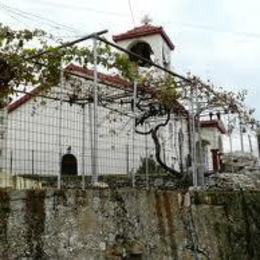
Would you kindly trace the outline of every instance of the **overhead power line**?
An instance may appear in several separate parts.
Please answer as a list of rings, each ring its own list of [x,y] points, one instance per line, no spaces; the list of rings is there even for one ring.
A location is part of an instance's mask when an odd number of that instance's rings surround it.
[[[92,38],[101,36],[102,35],[107,33],[108,31],[109,30],[104,30],[102,31],[96,32],[83,37],[66,43],[61,44],[61,45],[56,47],[56,51],[57,50],[68,47],[72,46],[76,44],[87,40]],[[49,53],[49,50],[45,51],[43,51],[38,53],[34,55],[24,59],[26,61],[30,60],[35,59],[48,53]]]
[[[84,5],[75,4],[63,3],[65,2],[60,3],[56,3],[53,1],[43,0],[39,0],[36,2],[33,0],[33,3],[36,4],[44,4],[49,6],[54,7],[62,8],[71,10],[72,9],[83,10],[81,11],[92,12],[98,14],[98,13],[103,14],[115,16],[119,16],[123,18],[127,17],[128,13],[117,12],[105,10],[98,9],[96,8],[88,7]]]
[[[227,33],[240,36],[254,38],[260,38],[260,34],[259,33],[251,32],[244,32],[225,29],[201,24],[202,25],[196,24],[191,24],[186,22],[180,21],[175,21],[172,20],[164,24],[174,24],[179,26],[183,26],[191,28],[191,29],[202,30],[218,33]],[[37,4],[43,3],[44,4],[45,3],[50,6],[56,6],[60,8],[81,10],[96,13],[100,13],[100,14],[117,16],[122,18],[126,18],[129,14],[122,12],[116,12],[105,10],[96,9],[96,8],[87,7],[83,5],[77,5],[65,3],[54,3],[53,1],[43,0],[37,0]],[[129,9],[131,5],[132,7],[130,0],[127,1],[130,3]]]
[[[57,22],[39,15],[24,11],[17,8],[11,7],[4,4],[0,2],[0,7],[4,8],[5,10],[9,12],[9,16],[13,18],[13,19],[17,19],[16,15],[28,20],[33,20],[33,17],[35,18],[34,21],[39,23],[39,19],[43,21],[50,26],[56,30],[63,29],[78,34],[83,32],[80,30]],[[251,38],[255,38],[260,39],[260,33],[250,32],[245,32],[237,31],[226,29],[200,24],[193,24],[181,21],[170,21],[163,24],[174,24],[179,26],[186,27],[196,30],[202,30],[211,32],[216,33],[226,33],[237,36]],[[51,2],[47,0],[40,0],[36,3],[43,2],[51,6],[55,5],[60,8],[72,8],[107,15],[114,15],[123,18],[125,18],[129,15],[126,13],[113,12],[105,10],[100,10],[83,6],[59,3],[59,4]],[[135,20],[130,0],[128,0],[130,10],[131,14],[131,19],[135,25]]]
[[[21,10],[20,9],[8,6],[0,2],[0,8],[1,8],[7,12],[15,19],[17,19],[16,16],[32,21],[36,22],[40,24],[43,22],[49,26],[57,30],[62,29],[66,30],[70,32],[77,33],[82,33],[81,31],[77,29],[70,26],[65,25],[52,20],[33,13],[28,12]],[[41,21],[42,22],[39,22],[39,18]]]
[[[245,32],[232,30],[219,28],[212,26],[205,25],[199,24],[192,24],[180,21],[170,21],[165,23],[166,25],[169,24],[177,24],[178,26],[187,27],[192,29],[196,29],[213,32],[216,33],[226,33],[235,35],[240,36],[254,38],[260,38],[260,34],[259,33],[251,32]]]
[[[135,19],[133,10],[131,2],[131,0],[128,0],[128,3],[131,16],[134,27],[135,27],[136,23],[135,25]]]
[[[2,9],[2,12],[3,10],[5,14],[13,20],[15,20],[15,21],[24,25],[27,27],[29,27],[29,25],[20,19],[16,16],[7,11],[8,10]]]

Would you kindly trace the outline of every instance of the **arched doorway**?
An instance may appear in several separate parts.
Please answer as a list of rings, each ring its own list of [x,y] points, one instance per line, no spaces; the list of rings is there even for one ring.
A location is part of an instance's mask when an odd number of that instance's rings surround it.
[[[61,175],[66,176],[64,175],[77,176],[78,172],[77,165],[77,161],[76,157],[72,154],[66,154],[64,155],[63,155],[61,163]]]

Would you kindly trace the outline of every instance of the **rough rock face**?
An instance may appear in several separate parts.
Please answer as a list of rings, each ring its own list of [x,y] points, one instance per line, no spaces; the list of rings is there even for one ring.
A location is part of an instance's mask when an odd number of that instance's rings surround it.
[[[253,172],[246,171],[242,171],[244,172],[232,173],[234,174],[228,173],[214,174],[209,177],[206,181],[207,184],[203,187],[200,189],[206,190],[225,191],[246,190],[244,191],[251,190],[259,190],[260,188],[260,172],[258,171],[251,171]]]
[[[260,191],[239,191],[225,192],[193,191],[167,191],[127,189],[113,190],[102,190],[95,189],[83,191],[72,190],[68,191],[57,191],[53,190],[45,191],[0,191],[0,259],[85,259],[89,260],[118,259],[145,259],[149,260],[186,259],[260,259],[260,222],[259,218],[260,202]]]
[[[248,153],[234,152],[236,153],[232,153],[224,154],[223,159],[224,169],[222,169],[226,172],[232,172],[234,173],[246,171],[253,171],[259,169],[259,163],[258,158],[249,153]]]

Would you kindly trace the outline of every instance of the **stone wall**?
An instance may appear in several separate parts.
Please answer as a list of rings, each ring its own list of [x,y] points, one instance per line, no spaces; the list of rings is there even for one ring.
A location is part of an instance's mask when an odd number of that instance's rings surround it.
[[[145,174],[140,174],[135,176],[135,188],[147,188],[170,189],[181,189],[190,187],[193,184],[189,176],[180,180],[176,179],[172,174],[160,173],[162,174],[152,174],[146,178]],[[98,177],[98,186],[107,187],[111,189],[123,188],[127,188],[132,187],[132,180],[131,176],[127,175],[103,175]],[[23,175],[19,176],[26,180],[31,180],[33,184],[38,182],[39,185],[38,188],[56,188],[57,186],[57,176],[51,176],[29,175]],[[62,176],[61,181],[61,187],[64,189],[82,189],[82,176]],[[88,189],[93,187],[92,180],[92,176],[85,176],[85,187]],[[23,188],[24,189],[28,189],[28,186]],[[1,177],[0,179],[0,188],[1,186]],[[38,187],[34,186],[30,188],[36,188]],[[18,187],[12,187],[16,189]]]
[[[20,190],[23,189],[38,189],[42,188],[42,184],[39,180],[35,180],[31,178],[28,178],[20,176],[14,176],[9,174],[3,173],[5,172],[0,172],[0,188],[11,188]]]
[[[224,154],[222,160],[223,158],[223,171],[232,173],[230,172],[236,173],[240,172],[240,173],[253,171],[258,170],[259,170],[259,159],[252,154],[250,153],[234,152],[236,153],[232,153]]]
[[[55,190],[0,191],[0,259],[85,259],[89,260],[118,259],[147,259],[151,260],[166,259],[260,259],[260,223],[259,219],[260,201],[260,192],[239,192],[173,191],[124,189],[104,190],[93,189],[84,191],[76,190],[59,191]]]

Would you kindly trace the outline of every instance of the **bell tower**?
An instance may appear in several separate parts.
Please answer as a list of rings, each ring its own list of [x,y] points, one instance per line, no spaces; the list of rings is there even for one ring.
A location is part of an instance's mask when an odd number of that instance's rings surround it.
[[[146,15],[142,21],[142,25],[128,31],[124,33],[113,36],[113,40],[120,46],[124,48],[158,64],[170,70],[171,62],[171,51],[173,51],[175,47],[171,40],[164,30],[163,27],[159,27],[151,25],[151,19]],[[141,67],[149,67],[149,63],[142,61],[138,61],[138,62]],[[130,60],[137,61],[136,57],[130,55]]]

